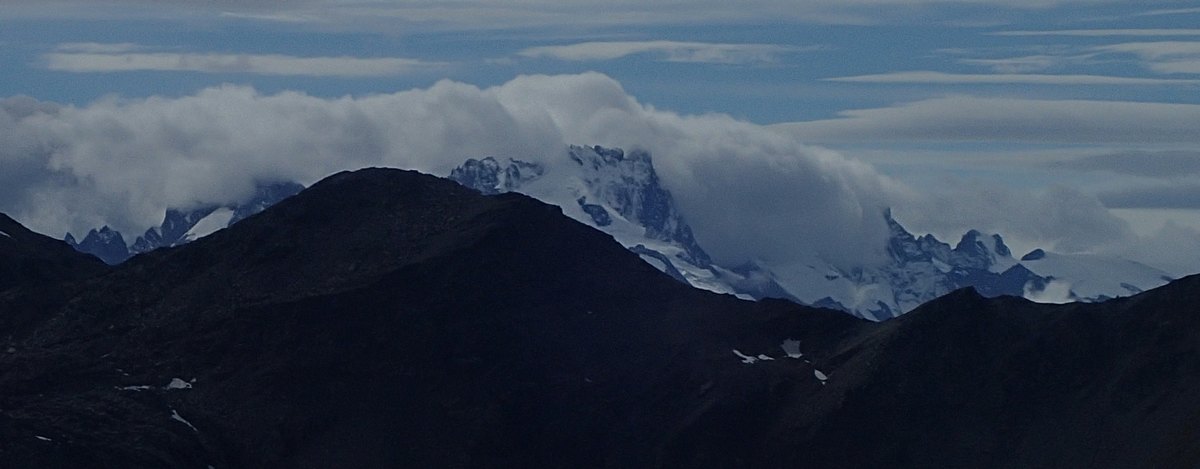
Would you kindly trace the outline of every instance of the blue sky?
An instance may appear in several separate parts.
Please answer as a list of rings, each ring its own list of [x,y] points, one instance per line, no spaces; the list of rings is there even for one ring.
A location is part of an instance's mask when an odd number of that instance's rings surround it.
[[[880,1],[857,8],[836,6],[855,2],[814,2],[791,15],[774,15],[777,9],[788,10],[788,2],[764,2],[761,14],[748,2],[746,18],[724,20],[718,7],[706,17],[705,2],[697,2],[695,17],[673,14],[671,9],[688,10],[688,2],[671,5],[636,22],[600,21],[609,2],[563,2],[559,16],[544,19],[513,6],[506,21],[479,19],[470,2],[461,2],[461,19],[452,13],[430,19],[409,11],[437,2],[241,2],[258,8],[209,1],[207,7],[161,6],[153,8],[134,2],[88,2],[90,10],[51,2],[8,3],[1,7],[0,93],[82,104],[113,92],[127,97],[188,94],[206,86],[227,83],[250,84],[263,91],[300,90],[322,96],[387,92],[429,85],[443,77],[484,86],[502,83],[518,74],[599,71],[614,77],[643,102],[684,113],[721,112],[762,124],[833,117],[842,110],[877,107],[950,94],[1196,103],[1197,65],[1200,11],[1180,2],[1046,1],[1030,2]],[[144,64],[110,72],[83,61],[101,55],[127,58],[136,54],[278,55],[299,58],[327,57],[420,61],[409,67],[385,68],[359,76],[338,75],[317,66],[285,72],[222,72],[215,66],[179,71],[147,71]],[[522,51],[592,42],[611,45],[608,55],[585,57],[580,52],[560,49],[533,56]],[[1151,55],[1171,42],[1194,44],[1188,53],[1158,58]],[[70,45],[126,45],[128,50],[81,50]],[[366,7],[394,13],[394,21],[376,22]],[[1047,76],[1088,75],[1056,84],[1045,84]],[[654,42],[696,43],[695,52],[668,45],[652,46]],[[709,58],[703,52],[722,46],[741,46]],[[905,72],[935,72],[953,76],[898,76]],[[1167,69],[1171,62],[1192,73]],[[1005,7],[1026,2],[1033,7]]]
[[[332,101],[429,89],[444,79],[485,89],[502,86],[525,74],[570,75],[596,71],[613,80],[644,108],[686,116],[721,114],[865,165],[915,199],[937,195],[977,205],[1000,199],[1065,190],[1098,204],[1133,231],[1103,242],[1072,243],[1070,227],[1028,228],[1042,222],[975,205],[952,214],[930,209],[931,203],[896,201],[898,215],[915,229],[953,238],[970,226],[1011,234],[1019,246],[1055,245],[1129,252],[1137,242],[1198,248],[1200,216],[1200,28],[1200,4],[1181,1],[1122,2],[1097,0],[894,0],[717,2],[548,1],[310,0],[288,1],[12,1],[0,5],[0,97],[28,96],[43,104],[87,109],[187,98],[224,85],[246,86],[267,97],[287,91]],[[28,196],[0,196],[9,211],[24,212],[47,229],[79,225],[19,205]],[[75,179],[98,178],[71,166]],[[1129,254],[1150,261],[1170,254]],[[53,156],[39,163],[63,171]],[[651,146],[632,137],[614,141]],[[122,223],[114,216],[87,220]]]

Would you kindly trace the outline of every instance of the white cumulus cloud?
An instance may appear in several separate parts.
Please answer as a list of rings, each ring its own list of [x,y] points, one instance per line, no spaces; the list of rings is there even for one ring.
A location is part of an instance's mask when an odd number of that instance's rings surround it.
[[[578,143],[644,149],[652,152],[664,184],[673,192],[699,238],[714,255],[723,259],[783,258],[813,251],[835,262],[849,263],[879,252],[886,229],[879,214],[895,185],[869,167],[825,150],[807,147],[788,135],[722,115],[684,116],[643,106],[607,76],[591,73],[567,76],[522,76],[500,86],[485,89],[445,80],[429,88],[361,97],[321,98],[293,92],[265,95],[241,86],[214,87],[180,98],[106,99],[84,106],[64,106],[23,98],[7,98],[0,107],[0,163],[7,169],[0,177],[0,208],[36,229],[57,235],[107,224],[132,234],[160,222],[165,208],[234,201],[249,194],[256,181],[295,180],[308,184],[339,170],[381,165],[416,169],[443,176],[467,158],[494,155],[549,163],[562,159],[567,143]]]

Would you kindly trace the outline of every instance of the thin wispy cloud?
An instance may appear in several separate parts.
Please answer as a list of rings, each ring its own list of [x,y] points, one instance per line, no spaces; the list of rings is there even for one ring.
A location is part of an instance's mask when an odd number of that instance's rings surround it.
[[[74,43],[61,43],[54,49],[59,52],[82,53],[105,53],[109,54],[129,52],[145,48],[135,43],[106,43],[84,42],[78,42]]]
[[[1103,52],[1132,54],[1144,61],[1143,65],[1155,72],[1169,74],[1200,74],[1200,42],[1174,41],[1166,41],[1162,42],[1142,42],[1115,44],[1097,47],[1096,49]]]
[[[95,0],[3,0],[0,10],[8,18],[119,18],[126,13],[161,18],[199,17],[233,11],[242,18],[270,21],[292,18],[320,18],[334,27],[358,30],[388,28],[393,32],[397,22],[413,27],[433,29],[503,29],[541,26],[692,24],[741,24],[784,21],[811,24],[855,25],[920,21],[931,17],[959,24],[994,24],[995,20],[941,15],[931,11],[946,5],[960,5],[969,10],[985,9],[991,13],[1006,11],[1021,15],[1029,10],[1108,2],[1112,0],[850,0],[757,0],[753,2],[730,2],[726,0],[693,0],[688,2],[647,0],[527,0],[515,1],[465,0],[449,2],[440,0],[207,0],[110,0],[104,3],[111,8],[94,8]]]
[[[677,62],[737,64],[774,62],[783,54],[815,49],[771,44],[737,44],[657,40],[655,41],[603,41],[587,42],[565,45],[531,47],[520,51],[517,55],[530,58],[549,58],[568,61],[600,61],[617,59],[633,55],[646,54],[654,55],[666,61]]]
[[[1098,195],[1101,201],[1110,208],[1143,209],[1200,209],[1200,183],[1193,181],[1179,181],[1181,182],[1161,183],[1118,189],[1103,192]]]
[[[843,111],[838,118],[776,125],[777,129],[811,142],[914,141],[997,142],[1028,143],[1115,143],[1127,145],[1180,143],[1200,144],[1200,134],[1195,131],[1195,123],[1200,121],[1200,104],[1187,104],[1086,100],[1048,100],[962,96],[949,96],[906,103],[888,107]]]
[[[287,23],[307,23],[324,21],[319,17],[311,15],[299,13],[258,13],[227,11],[222,11],[219,16],[226,18]]]
[[[1059,56],[1045,55],[1032,55],[1030,56],[1014,57],[994,59],[959,59],[958,62],[963,64],[983,66],[1000,73],[1022,73],[1045,70],[1059,66],[1063,63],[1063,58]]]
[[[1045,163],[1048,167],[1094,171],[1102,171],[1153,178],[1193,178],[1200,173],[1200,152],[1175,150],[1169,151],[1148,151],[1129,150],[1110,152]]]
[[[1200,29],[1074,29],[1070,30],[1025,30],[992,32],[987,34],[998,36],[1065,36],[1088,37],[1135,36],[1151,37],[1160,36],[1200,36]]]
[[[999,84],[1064,85],[1105,85],[1128,86],[1194,85],[1200,84],[1200,80],[1182,79],[1169,79],[1088,75],[1019,74],[959,74],[930,71],[910,71],[854,76],[826,78],[825,81],[855,83],[898,84],[933,84],[958,85]]]
[[[304,57],[276,54],[242,54],[151,52],[93,52],[56,52],[43,55],[46,68],[56,71],[80,73],[148,71],[194,72],[203,73],[243,73],[247,74],[334,77],[364,77],[398,75],[437,68],[445,64],[405,58],[366,58],[346,56],[326,57]]]
[[[1153,16],[1176,15],[1196,14],[1200,14],[1200,8],[1180,8],[1178,9],[1157,9],[1136,14],[1136,16]]]

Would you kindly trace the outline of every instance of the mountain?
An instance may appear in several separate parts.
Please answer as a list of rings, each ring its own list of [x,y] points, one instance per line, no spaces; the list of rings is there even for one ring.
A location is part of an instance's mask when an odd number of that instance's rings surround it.
[[[1131,261],[1102,256],[1057,254],[1031,259],[1016,260],[1000,235],[970,230],[953,246],[928,235],[915,237],[887,212],[881,214],[891,230],[886,249],[888,256],[886,263],[839,268],[817,257],[787,263],[755,261],[739,265],[715,264],[697,240],[670,195],[661,185],[648,152],[637,150],[629,152],[597,146],[570,146],[564,154],[564,164],[554,164],[552,170],[537,164],[514,159],[470,159],[450,173],[448,178],[486,194],[516,191],[562,207],[566,215],[605,232],[663,272],[689,285],[720,293],[730,293],[746,299],[781,298],[807,304],[843,310],[865,319],[880,320],[896,317],[928,301],[963,287],[971,287],[988,297],[1011,295],[1050,301],[1099,301],[1160,286],[1171,279],[1165,272]]]
[[[14,337],[14,352],[0,357],[0,434],[3,460],[25,467],[97,467],[560,466],[646,466],[664,454],[661,435],[684,432],[691,421],[713,410],[718,421],[738,417],[712,404],[729,396],[735,408],[761,391],[740,386],[756,376],[733,351],[753,348],[782,357],[785,340],[799,340],[797,354],[830,341],[859,323],[841,313],[804,309],[786,302],[752,303],[693,289],[665,276],[599,232],[564,217],[559,209],[513,193],[487,197],[448,181],[398,170],[366,170],[337,175],[229,228],[183,246],[137,256],[96,281],[32,332]],[[809,364],[797,359],[793,366],[808,371],[800,386],[821,387]],[[729,462],[735,453],[715,452],[704,460]]]
[[[176,246],[190,242],[231,225],[301,191],[304,186],[291,182],[259,185],[252,197],[242,203],[226,205],[209,205],[189,210],[168,209],[161,224],[148,230],[129,244],[121,233],[106,226],[91,230],[79,242],[71,233],[67,234],[64,240],[78,251],[94,255],[110,265],[122,263],[134,255],[160,248]]]
[[[986,298],[969,289],[955,291],[890,322],[875,323],[775,299],[752,302],[688,287],[656,269],[607,235],[564,216],[565,211],[519,194],[483,195],[448,181],[407,171],[372,169],[334,175],[240,223],[183,246],[147,253],[77,284],[31,329],[0,329],[10,344],[0,361],[0,460],[13,467],[963,467],[1194,467],[1200,463],[1196,442],[1200,384],[1200,277],[1189,277],[1138,295],[1095,304],[1046,305],[1014,297]],[[2,294],[0,311],[7,311],[14,296]]]
[[[560,163],[549,169],[537,163],[491,157],[467,160],[447,177],[487,195],[516,191],[561,207],[568,216],[607,233],[651,265],[685,284],[746,299],[781,298],[805,304],[836,309],[870,320],[890,319],[959,288],[972,287],[986,296],[1021,296],[1043,302],[1096,301],[1125,296],[1159,286],[1172,279],[1165,272],[1128,260],[1094,255],[1047,253],[1039,249],[1016,260],[1000,235],[970,230],[954,246],[927,235],[915,237],[887,212],[881,214],[890,229],[885,263],[840,268],[818,257],[783,263],[757,260],[735,265],[715,263],[695,237],[690,226],[659,179],[649,152],[599,147],[568,146]],[[69,233],[65,240],[81,251],[93,254],[110,264],[117,264],[138,253],[184,244],[226,227],[303,189],[293,182],[260,186],[248,202],[226,206],[211,205],[191,210],[168,210],[161,225],[132,240],[107,227],[91,231],[79,243]]]
[[[46,318],[47,311],[63,306],[77,284],[107,272],[109,268],[95,257],[77,252],[65,243],[30,231],[8,216],[0,213],[0,305],[0,331],[17,332]],[[0,351],[9,347],[0,342]]]
[[[20,285],[65,280],[78,280],[98,274],[105,270],[103,265],[93,257],[79,254],[64,243],[31,231],[6,215],[0,213],[0,292]]]
[[[566,215],[603,231],[656,267],[687,284],[715,292],[737,294],[743,298],[788,297],[779,287],[771,282],[755,283],[729,269],[717,266],[696,240],[690,228],[676,207],[670,194],[662,187],[648,152],[637,150],[629,152],[601,147],[569,146],[564,156],[569,162],[570,172],[547,174],[547,169],[538,164],[511,159],[502,162],[493,157],[470,159],[449,174],[448,178],[486,194],[518,192],[561,207]]]

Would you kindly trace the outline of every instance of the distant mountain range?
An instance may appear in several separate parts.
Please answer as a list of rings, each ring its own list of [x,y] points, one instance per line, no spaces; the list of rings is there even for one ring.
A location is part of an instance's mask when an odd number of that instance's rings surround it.
[[[1132,261],[1102,256],[1047,253],[1039,248],[1017,261],[999,234],[985,234],[971,229],[954,247],[929,235],[916,238],[887,212],[881,214],[890,228],[886,264],[839,268],[819,258],[781,264],[757,260],[740,266],[715,264],[697,240],[668,192],[661,185],[648,152],[593,147],[571,146],[563,157],[574,165],[554,165],[555,174],[540,165],[513,159],[470,159],[449,174],[449,178],[486,194],[516,191],[562,207],[566,215],[608,233],[647,262],[679,280],[699,288],[751,298],[784,298],[806,304],[840,309],[870,320],[890,319],[956,289],[972,287],[986,296],[1007,295],[1058,301],[1096,301],[1128,295],[1165,284],[1172,278],[1162,271]]]
[[[148,230],[130,243],[121,233],[106,226],[90,230],[79,242],[70,232],[63,239],[78,251],[94,255],[110,265],[119,264],[134,255],[160,248],[178,246],[202,237],[229,226],[274,204],[302,190],[303,186],[297,183],[287,182],[259,185],[251,198],[243,203],[223,206],[219,205],[208,205],[187,210],[168,209],[161,224]]]
[[[1016,260],[1000,235],[970,230],[953,246],[930,235],[915,237],[887,212],[881,213],[890,228],[886,263],[842,268],[817,257],[785,263],[758,260],[738,265],[723,265],[713,261],[699,242],[668,191],[661,184],[649,153],[599,147],[569,146],[562,156],[567,165],[555,165],[553,171],[535,163],[512,159],[468,159],[447,177],[486,195],[517,191],[562,208],[568,216],[609,234],[648,263],[685,284],[716,292],[732,294],[746,299],[783,298],[804,304],[838,309],[866,319],[881,320],[895,317],[935,298],[964,287],[972,287],[987,297],[1010,295],[1051,302],[1082,301],[1092,302],[1134,294],[1170,282],[1169,274],[1137,262],[1105,256],[1053,253],[1038,249]],[[130,242],[120,233],[107,227],[91,230],[79,242],[69,233],[64,240],[80,251],[92,254],[110,264],[118,264],[136,254],[187,243],[228,226],[304,189],[297,183],[278,183],[260,186],[252,198],[241,204],[166,211],[163,223]]]
[[[569,211],[514,193],[485,196],[447,180],[407,171],[374,169],[337,174],[232,226],[175,248],[153,250],[111,267],[0,216],[0,444],[0,464],[7,467],[200,468],[368,467],[1196,467],[1200,462],[1196,419],[1200,414],[1200,277],[1183,278],[1158,289],[1095,304],[1045,305],[1014,297],[986,298],[967,288],[952,292],[881,324],[782,300],[747,301],[686,286],[597,230],[563,216]],[[996,237],[974,235],[947,252],[933,244],[908,254],[980,259],[977,248],[1003,259]],[[619,206],[592,191],[572,208],[601,204],[614,226],[658,202],[630,195]],[[668,247],[687,238],[681,224],[664,221],[653,233]],[[689,252],[657,251],[673,262]]]

